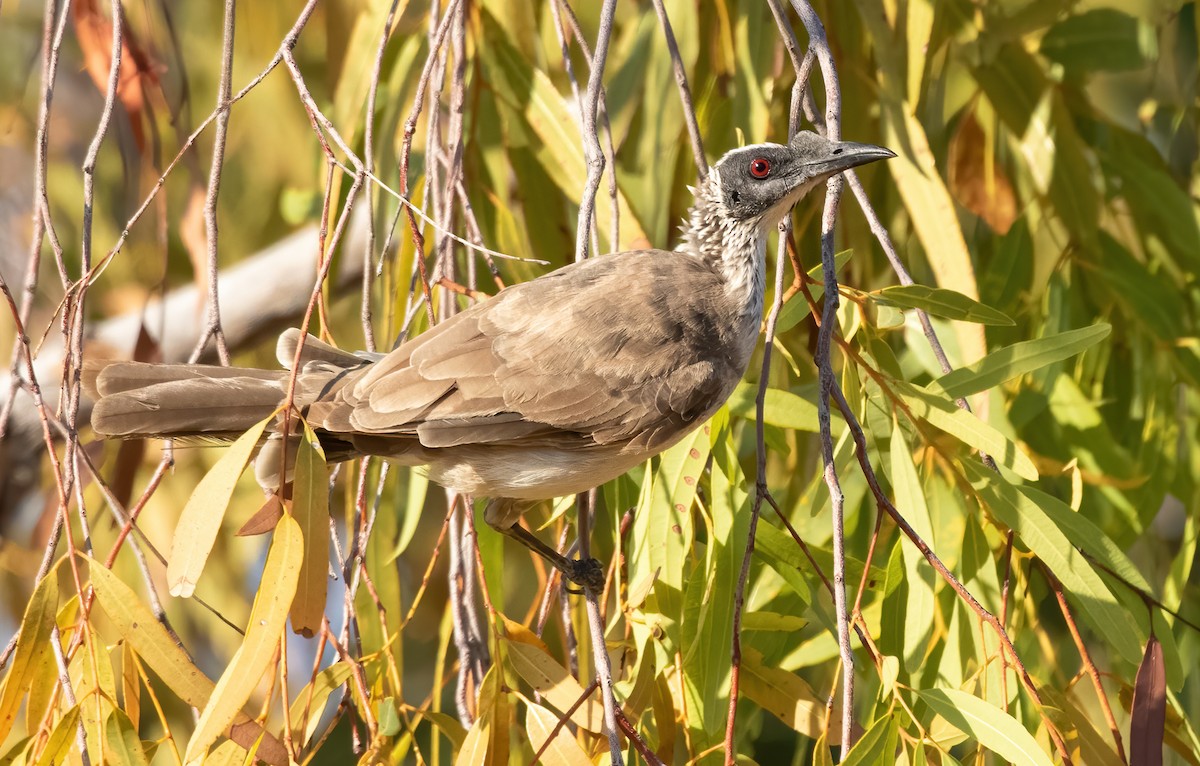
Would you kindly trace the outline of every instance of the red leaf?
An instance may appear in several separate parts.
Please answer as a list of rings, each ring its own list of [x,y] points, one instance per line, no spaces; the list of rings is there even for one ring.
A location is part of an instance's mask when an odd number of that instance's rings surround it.
[[[1136,676],[1131,718],[1130,766],[1161,766],[1163,762],[1163,747],[1166,710],[1165,687],[1165,670],[1162,647],[1152,634],[1147,643],[1143,659]]]

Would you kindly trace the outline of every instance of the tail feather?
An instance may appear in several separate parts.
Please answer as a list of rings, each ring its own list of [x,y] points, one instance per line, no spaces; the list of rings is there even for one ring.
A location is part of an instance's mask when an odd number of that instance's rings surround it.
[[[98,375],[95,388],[99,396],[92,413],[92,426],[98,434],[126,438],[147,437],[196,438],[219,440],[235,438],[255,423],[270,415],[281,403],[286,389],[288,372],[192,365],[159,365],[136,363],[116,363],[104,368]]]

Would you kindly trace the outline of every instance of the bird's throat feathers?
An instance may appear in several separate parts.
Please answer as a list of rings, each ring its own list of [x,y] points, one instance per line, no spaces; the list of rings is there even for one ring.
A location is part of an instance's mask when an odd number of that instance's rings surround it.
[[[765,281],[765,249],[768,230],[775,222],[766,220],[766,216],[755,219],[739,219],[730,214],[721,193],[719,170],[714,167],[706,178],[694,189],[695,201],[689,211],[689,218],[682,228],[683,238],[677,249],[708,262],[723,276],[727,293],[734,302],[744,307],[744,313],[761,319]]]

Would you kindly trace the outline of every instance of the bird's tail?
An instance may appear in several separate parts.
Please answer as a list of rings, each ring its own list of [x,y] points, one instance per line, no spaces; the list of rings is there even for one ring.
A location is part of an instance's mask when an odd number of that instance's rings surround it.
[[[191,438],[220,441],[234,439],[274,411],[284,399],[289,372],[183,364],[172,365],[131,362],[118,362],[102,367],[92,381],[84,380],[96,399],[91,418],[94,431],[103,436],[127,438]]]
[[[291,375],[289,371],[188,364],[152,364],[136,362],[115,362],[98,369],[85,369],[84,387],[95,402],[91,417],[93,428],[99,435],[124,438],[187,438],[208,441],[233,440],[277,409],[285,398]],[[294,393],[294,404],[302,410],[312,403],[338,375],[371,359],[348,353],[313,338],[307,338],[300,356],[300,368]],[[276,353],[285,368],[294,363],[300,333],[292,329],[281,335]]]

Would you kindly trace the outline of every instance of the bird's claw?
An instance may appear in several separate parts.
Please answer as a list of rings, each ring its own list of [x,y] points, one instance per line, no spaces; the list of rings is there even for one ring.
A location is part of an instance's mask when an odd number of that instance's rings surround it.
[[[605,575],[602,563],[594,558],[569,560],[569,568],[562,573],[568,580],[581,587],[577,588],[565,587],[566,592],[578,595],[589,591],[599,593],[603,588],[605,580]]]

